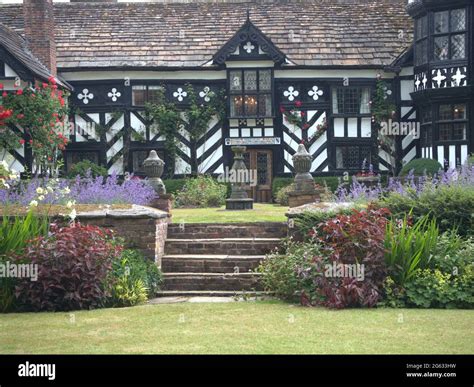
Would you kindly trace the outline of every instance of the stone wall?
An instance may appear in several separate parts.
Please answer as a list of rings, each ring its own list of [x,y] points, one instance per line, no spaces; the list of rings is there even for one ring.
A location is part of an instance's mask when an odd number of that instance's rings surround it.
[[[84,224],[90,224],[95,225],[113,230],[117,236],[124,238],[126,247],[140,251],[148,258],[153,259],[161,268],[161,261],[164,254],[164,244],[167,236],[168,222],[168,214],[162,211],[148,207],[135,205],[128,209],[101,209],[96,211],[77,213],[77,220]]]

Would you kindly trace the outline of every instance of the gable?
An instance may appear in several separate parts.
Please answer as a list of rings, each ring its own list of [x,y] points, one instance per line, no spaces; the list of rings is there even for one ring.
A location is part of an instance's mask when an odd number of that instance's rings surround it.
[[[244,24],[222,48],[213,56],[212,63],[216,65],[222,65],[228,60],[262,60],[269,59],[277,64],[281,64],[285,62],[286,57],[273,43],[269,38],[252,23],[248,17],[246,22]]]

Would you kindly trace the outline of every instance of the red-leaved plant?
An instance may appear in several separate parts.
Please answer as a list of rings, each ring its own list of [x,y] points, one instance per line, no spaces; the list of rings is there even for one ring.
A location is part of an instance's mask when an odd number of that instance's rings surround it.
[[[112,269],[112,262],[120,255],[122,247],[114,242],[111,231],[90,225],[75,224],[64,228],[53,226],[49,236],[35,239],[22,255],[16,259],[17,263],[38,264],[38,277],[36,281],[32,281],[28,278],[24,278],[18,281],[16,288],[16,296],[21,309],[39,311],[61,311],[98,308],[103,307],[110,296],[111,284],[109,280]]]
[[[304,305],[318,304],[333,308],[356,307],[361,306],[370,307],[375,305],[379,300],[386,274],[386,267],[384,257],[385,252],[384,243],[386,226],[391,212],[387,208],[376,209],[370,206],[366,211],[360,211],[354,210],[351,215],[340,215],[318,225],[312,236],[325,247],[323,254],[314,257],[309,269],[299,272],[302,277],[312,276],[314,288],[303,291],[301,301]],[[339,275],[330,269],[345,267],[358,264],[363,276],[355,276]],[[327,275],[329,269],[331,275]]]

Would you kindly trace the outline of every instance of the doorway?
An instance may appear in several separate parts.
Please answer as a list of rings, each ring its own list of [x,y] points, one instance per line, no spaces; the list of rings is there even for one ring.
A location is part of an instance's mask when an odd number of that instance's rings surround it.
[[[256,171],[256,186],[247,186],[248,197],[253,198],[255,202],[272,202],[272,176],[273,154],[273,150],[263,149],[249,149],[243,154],[246,167],[250,171]]]

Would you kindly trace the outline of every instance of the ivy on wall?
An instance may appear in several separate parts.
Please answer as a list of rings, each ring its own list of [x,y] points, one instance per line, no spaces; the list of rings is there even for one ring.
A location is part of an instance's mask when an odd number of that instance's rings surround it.
[[[166,151],[171,162],[167,164],[166,171],[169,176],[173,176],[174,172],[176,159],[179,149],[180,143],[176,134],[184,130],[188,133],[190,142],[191,162],[191,173],[195,176],[198,172],[197,153],[198,140],[207,133],[210,121],[216,116],[221,123],[225,116],[225,94],[223,90],[216,92],[211,91],[207,94],[208,98],[208,102],[201,102],[198,97],[192,85],[188,84],[186,86],[188,104],[179,107],[176,103],[168,101],[164,93],[164,87],[159,93],[157,103],[150,103],[146,104],[146,111],[149,116],[157,127],[160,133],[164,138]]]

